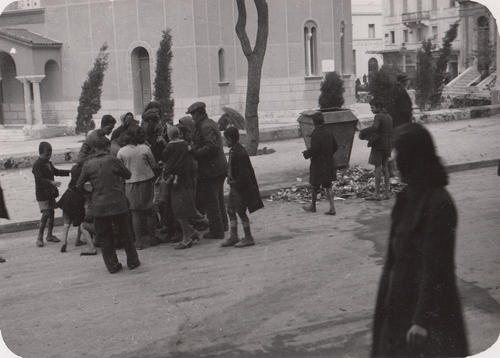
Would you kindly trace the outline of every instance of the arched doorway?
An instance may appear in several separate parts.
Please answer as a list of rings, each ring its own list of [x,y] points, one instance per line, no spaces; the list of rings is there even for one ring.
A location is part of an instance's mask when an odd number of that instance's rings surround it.
[[[145,107],[152,99],[151,81],[150,62],[149,52],[143,47],[138,47],[133,50],[131,55],[133,88],[134,102],[134,113],[142,113]]]
[[[378,61],[377,59],[373,57],[374,58],[370,58],[368,62],[368,70],[369,74],[370,74],[379,70],[379,66]]]
[[[40,84],[41,88],[41,98],[44,123],[58,123],[57,112],[54,107],[54,103],[57,102],[62,101],[62,75],[58,63],[53,60],[49,60],[45,65],[45,77]]]
[[[489,69],[491,62],[490,34],[489,21],[488,17],[484,16],[478,18],[477,22],[478,34],[477,32],[478,46],[477,50],[478,68],[479,72],[484,75],[489,72]]]
[[[7,52],[0,52],[0,101],[0,124],[23,125],[26,123],[26,115],[24,109],[24,95],[22,83],[16,78],[17,72],[15,63],[12,57]]]

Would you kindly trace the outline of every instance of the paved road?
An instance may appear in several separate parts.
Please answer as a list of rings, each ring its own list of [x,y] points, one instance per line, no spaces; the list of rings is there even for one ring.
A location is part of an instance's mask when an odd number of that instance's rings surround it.
[[[139,252],[144,265],[135,271],[126,270],[116,275],[106,274],[101,257],[79,257],[79,249],[71,246],[68,253],[60,254],[58,245],[49,245],[42,249],[34,247],[35,232],[26,232],[0,237],[0,252],[8,261],[0,266],[0,327],[5,340],[12,350],[23,357],[130,357],[367,357],[370,340],[370,329],[375,295],[385,248],[391,202],[377,203],[354,200],[339,202],[337,217],[303,213],[297,203],[266,203],[267,207],[251,217],[257,246],[246,249],[220,249],[215,242],[206,241],[192,249],[180,252],[167,245]],[[476,353],[490,347],[500,332],[500,250],[498,246],[500,227],[500,179],[493,168],[452,174],[450,189],[456,200],[460,217],[457,250],[457,269],[472,350]],[[326,202],[320,206],[326,210]]]

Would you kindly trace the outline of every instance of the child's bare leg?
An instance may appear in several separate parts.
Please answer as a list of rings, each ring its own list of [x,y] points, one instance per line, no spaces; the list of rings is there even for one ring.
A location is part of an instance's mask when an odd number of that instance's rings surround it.
[[[79,225],[77,231],[77,235],[75,243],[75,246],[82,246],[86,244],[85,242],[81,240],[82,233],[81,230],[81,225]]]
[[[251,246],[255,244],[254,241],[250,228],[250,222],[248,217],[245,209],[245,211],[239,211],[238,214],[241,220],[245,235],[245,237],[238,242],[235,246],[236,247],[242,247]]]
[[[44,210],[43,209],[42,214],[40,221],[39,231],[36,244],[37,244],[38,247],[42,247],[44,246],[43,241],[43,237],[46,225],[50,215],[49,210]]]
[[[88,223],[82,223],[80,226],[80,231],[84,241],[88,244],[89,248],[88,250],[81,253],[81,255],[95,255],[97,252],[89,230],[88,229],[88,225],[92,225]]]
[[[68,236],[70,228],[71,222],[69,216],[63,213],[64,228],[63,229],[63,244],[60,251],[62,252],[66,252],[67,245],[68,241]]]
[[[329,200],[330,208],[328,212],[325,213],[328,215],[335,215],[336,213],[336,211],[334,201],[334,192],[333,187],[330,187],[326,189],[328,198]]]
[[[195,232],[190,223],[188,219],[181,219],[179,218],[178,220],[180,224],[182,229],[183,237],[182,241],[173,248],[178,249],[183,249],[190,248],[192,245],[193,241],[192,237]]]
[[[227,211],[229,217],[230,225],[230,234],[229,238],[224,241],[221,245],[221,247],[226,247],[233,246],[237,243],[239,242],[238,232],[237,227],[237,218],[235,210],[230,206],[228,206]]]
[[[389,164],[386,160],[383,165],[383,171],[385,187],[385,192],[384,196],[385,198],[389,198],[390,196],[390,175]]]
[[[47,220],[47,232],[46,241],[55,242],[60,242],[60,241],[57,237],[53,235],[54,222],[55,214],[54,209],[50,209],[49,212],[49,216]]]
[[[317,196],[319,189],[318,187],[314,186],[311,187],[311,192],[312,198],[311,205],[307,206],[303,206],[303,209],[308,212],[316,212],[316,206]]]

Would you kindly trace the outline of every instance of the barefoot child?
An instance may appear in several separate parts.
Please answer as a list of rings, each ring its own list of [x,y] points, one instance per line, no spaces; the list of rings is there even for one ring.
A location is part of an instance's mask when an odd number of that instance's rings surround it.
[[[383,102],[379,99],[373,99],[370,103],[371,109],[375,116],[372,126],[364,129],[360,132],[360,139],[368,140],[368,145],[371,149],[369,160],[369,164],[375,166],[375,195],[366,198],[366,200],[376,200],[389,199],[390,195],[390,177],[388,161],[391,155],[392,145],[392,119],[385,109]],[[385,190],[383,198],[380,193],[382,175],[384,178]]]
[[[71,180],[66,191],[62,196],[57,205],[62,209],[63,213],[64,228],[63,235],[63,244],[61,248],[61,252],[66,252],[69,230],[71,225],[78,227],[78,231],[75,246],[81,246],[86,244],[81,239],[81,234],[80,225],[83,221],[85,216],[85,201],[83,193],[78,189],[76,188],[76,184],[80,175],[84,163],[76,163],[71,170]]]
[[[58,238],[53,235],[54,217],[54,210],[56,207],[55,199],[59,196],[58,188],[61,183],[53,180],[55,176],[69,176],[70,170],[60,170],[54,167],[50,160],[52,153],[52,148],[49,142],[41,142],[39,145],[39,158],[34,162],[32,172],[35,179],[36,196],[42,215],[36,244],[39,248],[44,246],[43,239],[45,228],[47,225],[47,231],[46,242],[61,242]]]
[[[228,182],[230,189],[228,207],[228,213],[230,221],[230,237],[221,244],[222,247],[230,247],[228,246],[243,247],[254,245],[254,240],[251,233],[249,219],[247,215],[247,210],[251,213],[259,209],[264,207],[263,203],[261,199],[257,181],[255,175],[250,159],[245,149],[239,142],[239,130],[235,127],[229,127],[224,132],[226,143],[229,148]],[[237,215],[240,217],[244,231],[245,237],[240,240],[238,236],[237,223]]]

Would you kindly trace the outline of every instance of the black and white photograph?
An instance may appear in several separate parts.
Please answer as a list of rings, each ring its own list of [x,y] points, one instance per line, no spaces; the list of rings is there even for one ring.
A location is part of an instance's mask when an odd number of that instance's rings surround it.
[[[496,0],[0,0],[0,358],[355,358],[500,357],[500,77],[500,35],[496,19],[500,9]]]

